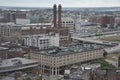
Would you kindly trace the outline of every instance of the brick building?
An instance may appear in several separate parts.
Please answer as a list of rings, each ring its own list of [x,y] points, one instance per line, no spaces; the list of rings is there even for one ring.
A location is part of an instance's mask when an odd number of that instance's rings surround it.
[[[89,18],[89,21],[94,23],[107,24],[114,24],[115,22],[115,17],[111,15],[105,15],[101,16],[93,16]]]

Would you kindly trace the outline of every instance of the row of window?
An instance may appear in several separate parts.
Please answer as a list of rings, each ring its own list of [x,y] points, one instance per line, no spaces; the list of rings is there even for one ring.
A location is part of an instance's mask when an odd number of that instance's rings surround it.
[[[68,21],[64,22],[64,21],[61,23],[73,23],[73,21]]]

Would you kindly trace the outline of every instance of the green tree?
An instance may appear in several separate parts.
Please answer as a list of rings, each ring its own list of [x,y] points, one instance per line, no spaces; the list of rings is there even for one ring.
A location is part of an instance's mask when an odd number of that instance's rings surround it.
[[[100,26],[103,28],[107,28],[107,24],[101,24]]]
[[[106,57],[107,56],[107,52],[104,50],[103,56]]]
[[[110,28],[113,29],[114,28],[114,24],[110,24]]]

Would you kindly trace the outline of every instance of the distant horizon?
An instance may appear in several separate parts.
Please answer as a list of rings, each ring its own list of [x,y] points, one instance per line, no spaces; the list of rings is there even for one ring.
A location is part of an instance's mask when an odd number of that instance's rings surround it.
[[[60,4],[64,7],[120,7],[120,0],[0,0],[0,6],[9,6],[13,7],[11,6],[18,7],[16,6],[21,7],[52,7],[54,3],[55,4]]]
[[[69,7],[71,6],[67,7],[65,7],[61,6],[64,8],[120,8],[120,6],[112,6],[108,7],[110,6],[104,6],[106,7],[102,6],[90,7],[91,6],[81,7]],[[43,6],[39,7],[38,5],[38,7],[34,7],[33,5],[33,7],[29,6],[0,6],[1,7],[6,7],[13,8],[11,7],[22,8],[53,8],[53,6],[49,7],[45,7]]]

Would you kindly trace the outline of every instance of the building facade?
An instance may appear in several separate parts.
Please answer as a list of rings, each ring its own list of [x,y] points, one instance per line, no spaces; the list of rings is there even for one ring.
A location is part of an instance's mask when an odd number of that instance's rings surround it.
[[[4,47],[0,47],[0,59],[7,59],[8,57],[8,48]]]
[[[45,34],[49,33],[49,29],[51,28],[52,24],[53,23],[37,23],[33,24],[26,24],[25,26],[21,27],[21,34],[24,35],[30,35],[41,34]]]
[[[54,46],[59,47],[59,34],[52,34],[54,35],[50,34],[52,35],[44,34],[40,34],[42,35],[29,35],[24,37],[24,45],[28,46],[31,47],[29,46],[38,47],[40,49],[44,49],[49,48]]]
[[[12,22],[16,23],[16,19],[19,18],[26,19],[26,13],[21,11],[16,12],[18,11],[8,11],[10,12],[6,12],[4,13],[4,17],[2,21],[3,22]]]
[[[60,37],[59,40],[60,46],[65,46],[71,43],[71,37],[70,39],[71,36],[69,32],[69,28],[67,27],[61,27],[59,28],[53,28],[52,27],[51,32],[56,33],[58,33]]]
[[[4,23],[2,24],[0,24],[0,36],[2,40],[0,41],[4,40],[2,41],[8,41],[6,40],[12,41],[10,40],[20,39],[21,35],[21,27],[11,23],[10,24]]]
[[[30,55],[31,59],[35,59],[35,60],[39,61],[39,62],[41,69],[42,73],[45,73],[47,70],[47,74],[48,73],[51,75],[59,75],[61,70],[65,69],[65,66],[71,65],[77,63],[79,63],[95,59],[102,58],[103,56],[103,51],[104,53],[103,49],[97,49],[91,50],[80,52],[71,52],[73,51],[69,52],[70,51],[66,52],[63,51],[61,52],[60,53],[57,49],[57,52],[59,52],[58,54],[53,51],[55,51],[54,49],[50,51],[45,50],[48,52],[43,51],[39,52],[31,52]],[[54,52],[53,54],[50,52]],[[49,54],[50,53],[52,54]]]
[[[63,17],[62,20],[62,26],[64,27],[68,27],[69,29],[69,31],[71,34],[74,33],[74,29],[75,25],[74,20],[70,17]]]
[[[114,24],[115,22],[115,17],[112,15],[100,15],[96,16],[93,16],[89,18],[89,22],[95,23],[106,24]]]

